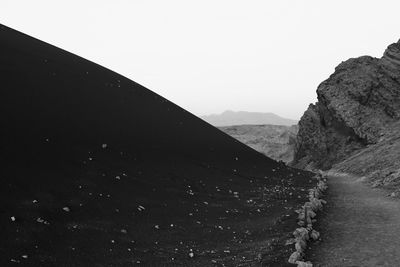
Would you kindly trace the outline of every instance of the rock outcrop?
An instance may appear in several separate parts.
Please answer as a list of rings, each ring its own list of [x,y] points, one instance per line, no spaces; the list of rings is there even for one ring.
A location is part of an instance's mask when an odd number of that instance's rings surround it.
[[[317,104],[311,104],[299,122],[299,129],[294,162],[294,166],[307,169],[329,169],[336,163],[343,161],[366,147],[378,144],[390,137],[400,118],[400,41],[389,46],[386,50],[382,58],[375,58],[368,56],[353,58],[339,64],[332,75],[325,81],[320,84],[317,90],[318,100]]]

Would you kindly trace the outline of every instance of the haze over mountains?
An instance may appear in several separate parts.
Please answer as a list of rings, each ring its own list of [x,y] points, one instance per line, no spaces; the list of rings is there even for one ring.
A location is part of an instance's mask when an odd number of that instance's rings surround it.
[[[303,193],[313,186],[310,173],[289,168],[251,149],[162,97],[126,78],[89,61],[6,27],[0,25],[0,120],[2,127],[0,134],[0,182],[0,226],[2,230],[0,266],[20,263],[26,266],[129,266],[139,264],[146,266],[180,265],[189,266],[232,265],[283,266],[292,251],[283,245],[287,235],[292,231],[297,215],[292,211],[307,199],[307,195]]]
[[[242,111],[236,111],[238,112],[228,110],[220,114],[215,114],[203,116],[199,117],[212,125],[219,127],[221,126],[246,125],[263,125],[267,124],[276,125],[282,125],[289,126],[297,124],[296,120],[289,119],[281,117],[273,113],[252,112]]]

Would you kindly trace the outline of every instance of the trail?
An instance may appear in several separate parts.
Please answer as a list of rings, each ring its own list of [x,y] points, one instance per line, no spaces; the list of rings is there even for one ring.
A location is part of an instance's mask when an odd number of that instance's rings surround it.
[[[349,176],[330,176],[328,182],[329,187],[326,198],[328,203],[318,222],[318,227],[322,235],[322,241],[315,243],[307,253],[309,258],[314,264],[314,266],[339,266],[343,267],[350,266],[400,266],[400,200],[387,197],[387,192],[379,189],[373,189],[362,183],[359,179]]]

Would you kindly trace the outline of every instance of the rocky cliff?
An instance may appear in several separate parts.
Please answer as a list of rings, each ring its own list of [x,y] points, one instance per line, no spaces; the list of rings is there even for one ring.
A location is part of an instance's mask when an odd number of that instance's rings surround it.
[[[338,65],[332,75],[326,80],[320,84],[317,90],[318,102],[310,105],[300,120],[294,161],[293,166],[309,169],[317,168],[328,169],[334,165],[366,175],[378,170],[371,170],[367,172],[365,168],[347,165],[342,162],[370,162],[369,166],[375,165],[376,161],[372,155],[381,149],[382,156],[393,153],[393,156],[399,156],[400,151],[394,151],[399,127],[400,113],[400,41],[389,46],[384,53],[383,58],[375,58],[368,56],[350,59]],[[393,171],[400,167],[394,160],[390,164]],[[365,160],[367,155],[370,160]],[[366,152],[369,148],[370,153]]]

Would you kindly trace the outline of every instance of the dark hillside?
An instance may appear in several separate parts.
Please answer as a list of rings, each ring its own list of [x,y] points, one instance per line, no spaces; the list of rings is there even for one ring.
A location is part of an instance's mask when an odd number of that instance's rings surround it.
[[[0,243],[0,266],[19,264],[27,266],[130,266],[140,264],[147,266],[173,265],[188,266],[207,266],[219,263],[235,265],[283,264],[291,252],[290,248],[283,249],[285,234],[291,231],[296,219],[293,209],[303,202],[306,195],[303,191],[309,188],[309,173],[289,169],[244,145],[153,92],[126,78],[91,62],[6,27],[0,25],[0,162],[0,225],[2,232]]]

